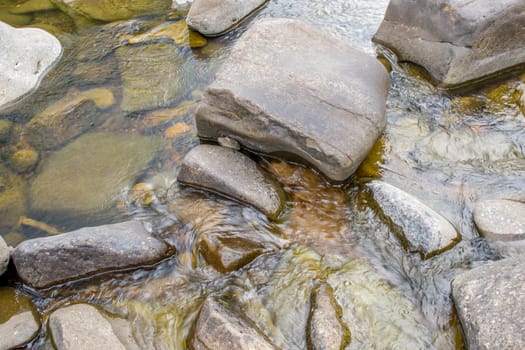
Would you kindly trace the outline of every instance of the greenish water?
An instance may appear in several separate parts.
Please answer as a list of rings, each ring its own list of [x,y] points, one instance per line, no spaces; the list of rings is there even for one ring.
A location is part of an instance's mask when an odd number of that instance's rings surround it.
[[[10,131],[1,138],[0,197],[0,232],[11,245],[21,240],[72,230],[83,226],[116,222],[129,218],[144,219],[158,235],[176,247],[178,253],[156,265],[130,271],[118,272],[37,292],[25,286],[11,274],[1,279],[0,288],[14,287],[19,295],[31,296],[43,323],[57,307],[77,302],[90,302],[131,321],[137,343],[144,349],[184,349],[192,325],[204,297],[215,294],[242,310],[263,332],[282,348],[303,349],[306,341],[305,332],[312,286],[322,280],[330,284],[353,338],[348,349],[454,349],[463,347],[450,298],[450,282],[457,274],[488,261],[513,253],[479,239],[472,220],[472,205],[480,198],[525,198],[525,160],[524,105],[519,103],[524,77],[516,76],[460,95],[441,91],[425,81],[413,67],[397,63],[392,55],[380,50],[393,64],[391,92],[387,103],[388,127],[354,177],[344,186],[332,186],[310,169],[258,157],[259,164],[275,176],[287,192],[286,208],[277,221],[272,223],[254,209],[208,194],[182,187],[175,182],[183,154],[199,143],[193,121],[194,108],[234,43],[252,21],[246,23],[224,37],[207,41],[181,33],[183,14],[171,12],[107,24],[76,22],[58,10],[37,12],[15,18],[7,13],[17,2],[0,1],[0,19],[16,21],[20,25],[39,25],[55,32],[65,47],[63,58],[35,93],[10,110],[0,111],[1,119],[10,122]],[[418,197],[449,220],[462,235],[462,241],[448,251],[427,260],[406,251],[391,230],[378,218],[362,184],[378,177]],[[272,1],[254,17],[296,17],[322,28],[373,56],[378,52],[370,40],[382,18],[388,1],[288,1]],[[228,232],[235,237],[254,237],[275,247],[241,269],[228,273],[218,273],[199,253],[198,240],[203,234]],[[121,138],[122,134],[150,140],[157,147],[154,156],[142,149],[127,149],[91,161],[102,168],[113,166],[114,171],[95,181],[73,150],[87,136],[100,133]],[[35,194],[30,189],[50,164],[54,167],[78,164],[62,178]],[[12,155],[25,148],[36,151],[40,157],[35,167],[17,174]],[[124,156],[147,162],[130,178],[125,164],[117,168]],[[28,349],[53,348],[44,326]],[[68,187],[66,199],[80,203],[73,211],[53,204]],[[17,312],[18,305],[11,290],[0,295],[0,303]],[[171,37],[144,35],[166,27],[173,25]],[[89,141],[85,153],[96,147]],[[35,206],[36,198],[47,206]]]

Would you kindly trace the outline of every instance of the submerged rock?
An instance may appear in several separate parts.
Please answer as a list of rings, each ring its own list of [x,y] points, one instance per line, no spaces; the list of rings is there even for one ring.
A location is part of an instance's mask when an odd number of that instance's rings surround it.
[[[131,44],[135,44],[164,39],[170,39],[178,45],[188,46],[192,48],[197,48],[205,46],[207,44],[207,40],[198,33],[189,30],[185,21],[180,21],[172,23],[164,23],[148,31],[148,32],[130,37],[127,42]]]
[[[9,263],[10,255],[10,249],[7,245],[1,235],[0,238],[0,276],[4,274],[6,271]]]
[[[279,185],[265,176],[254,161],[241,153],[231,149],[218,146],[206,145],[201,145],[192,149],[184,158],[178,178],[179,182],[196,187],[205,189],[248,204],[253,206],[274,220],[279,214],[283,206],[284,194]]]
[[[494,240],[512,241],[525,239],[525,203],[511,200],[500,199],[502,200],[486,200],[477,202],[473,212],[474,219],[476,226],[482,235],[486,238]]]
[[[341,321],[342,312],[340,307],[334,299],[332,288],[328,284],[322,283],[313,290],[310,315],[308,323],[308,348],[312,350],[338,350],[345,349],[350,341],[350,332],[345,324]]]
[[[460,240],[460,236],[452,225],[443,217],[411,195],[389,184],[379,181],[372,181],[367,186],[372,192],[373,198],[385,219],[391,223],[394,231],[400,238],[404,246],[410,251],[418,251],[424,259],[429,258],[439,253],[452,247]]]
[[[182,96],[186,91],[187,80],[183,79],[184,69],[184,59],[176,45],[167,43],[151,43],[147,45],[128,45],[120,47],[116,50],[117,58],[123,84],[123,95],[121,107],[124,111],[131,112],[169,106]]]
[[[257,22],[238,40],[230,56],[219,72],[215,81],[207,90],[196,112],[196,121],[199,136],[205,139],[216,139],[220,137],[230,137],[248,149],[277,156],[286,155],[312,165],[333,181],[343,181],[353,173],[372,147],[385,125],[385,104],[390,78],[382,65],[373,58],[353,49],[343,42],[297,20],[285,19],[268,19]]]
[[[35,319],[31,311],[25,311],[27,312],[20,313],[13,316],[7,321],[0,324],[0,349],[5,350],[19,347],[28,342],[34,337],[39,329],[39,325]]]
[[[188,25],[191,29],[199,32],[207,36],[218,36],[227,32],[235,27],[255,11],[263,6],[269,0],[246,0],[242,1],[232,0],[194,0],[189,11],[187,18]]]
[[[33,287],[40,288],[106,271],[154,263],[167,255],[169,246],[150,235],[145,229],[143,223],[136,221],[128,221],[116,224],[85,228],[55,236],[28,240],[17,246],[12,253],[12,257],[19,275],[22,280]]]
[[[117,198],[126,187],[130,187],[135,179],[144,171],[156,153],[158,142],[152,138],[127,134],[93,133],[79,138],[62,149],[53,154],[43,163],[41,172],[31,183],[30,193],[31,209],[39,213],[45,213],[52,216],[74,216],[100,213],[112,208]],[[107,212],[108,218],[111,213]]]
[[[16,14],[24,14],[41,11],[46,11],[56,9],[56,6],[49,0],[29,0],[17,5],[8,11],[11,13]]]
[[[196,323],[194,327],[194,331],[189,342],[191,350],[200,350],[215,349],[220,350],[235,349],[272,350],[276,349],[265,337],[240,315],[228,309],[228,301],[214,300],[215,299],[208,297],[203,304]]]
[[[110,320],[93,306],[86,304],[77,304],[59,309],[53,312],[49,318],[49,326],[54,343],[58,350],[99,349],[105,348],[109,349],[122,350],[139,349],[134,341],[130,344],[126,344],[126,341],[121,341],[112,326]]]
[[[27,172],[33,169],[37,163],[39,158],[38,154],[35,150],[31,149],[22,149],[15,152],[11,158],[10,162],[13,169],[19,173]]]
[[[19,219],[24,213],[26,209],[26,184],[24,180],[0,164],[0,218],[3,218],[0,222],[0,231],[10,230],[18,224]]]
[[[400,60],[413,62],[425,68],[438,83],[446,87],[451,87],[482,79],[525,63],[525,3],[521,0],[508,0],[495,2],[490,0],[461,1],[457,0],[424,0],[416,2],[409,0],[391,0],[382,23],[372,40],[394,50],[398,55]]]
[[[25,28],[17,29],[12,27],[7,24],[0,22],[0,41],[3,47],[0,56],[0,64],[3,68],[0,77],[0,109],[14,103],[22,97],[36,88],[45,74],[49,71],[58,60],[62,53],[62,47],[59,41],[52,35],[40,29],[34,28]]]
[[[458,314],[465,336],[467,344],[469,350],[510,349],[525,349],[525,335],[523,331],[525,327],[525,288],[525,257],[521,256],[517,258],[506,259],[480,267],[464,273],[452,280],[452,294]]]

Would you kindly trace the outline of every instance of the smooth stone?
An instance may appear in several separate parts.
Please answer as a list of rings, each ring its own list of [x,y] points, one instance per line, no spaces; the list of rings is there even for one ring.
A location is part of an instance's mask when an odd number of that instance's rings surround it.
[[[512,241],[525,239],[525,203],[512,200],[501,199],[499,200],[486,200],[477,202],[473,211],[473,215],[476,226],[483,237],[493,240]]]
[[[205,139],[216,139],[220,137],[229,137],[236,140],[244,147],[256,152],[279,156],[285,156],[312,165],[333,181],[344,181],[353,173],[364,159],[385,127],[385,103],[389,85],[389,77],[383,66],[375,59],[350,47],[346,43],[300,21],[289,19],[265,19],[257,22],[239,39],[211,85],[206,91],[196,113],[196,122],[199,136]]]
[[[279,184],[265,176],[253,160],[241,153],[231,149],[212,145],[199,145],[193,149],[184,157],[178,177],[178,181],[187,185],[205,189],[253,206],[272,219],[277,218],[284,204],[284,194]]]
[[[149,264],[158,261],[166,256],[169,249],[166,244],[150,235],[146,230],[142,222],[136,221],[128,221],[119,223],[85,228],[55,236],[28,240],[23,242],[13,250],[12,257],[19,276],[26,283],[37,288],[41,288],[66,281],[80,278],[107,271]]]
[[[9,12],[15,14],[26,14],[41,11],[46,11],[56,9],[56,6],[49,0],[29,0],[19,4],[15,5]]]
[[[118,64],[116,58],[112,55],[105,57],[101,62],[96,61],[94,62],[78,62],[75,69],[72,73],[72,76],[82,84],[91,84],[96,85],[103,84],[111,80],[116,80],[118,77]]]
[[[41,80],[60,58],[62,53],[62,47],[59,41],[52,35],[40,29],[34,28],[25,28],[17,29],[5,23],[0,22],[0,41],[3,47],[0,54],[0,69],[2,73],[0,76],[0,109],[1,109],[18,101],[22,97],[34,90],[39,84]]]
[[[523,316],[525,312],[525,256],[514,258],[505,259],[476,268],[460,275],[452,281],[452,295],[469,350],[510,349],[525,349],[525,320]]]
[[[400,238],[405,248],[412,252],[416,251],[420,253],[423,259],[427,259],[450,248],[460,241],[460,236],[452,224],[442,216],[413,196],[387,183],[380,181],[372,181],[366,186],[371,190],[373,198],[385,219],[392,224],[391,228]]]
[[[22,313],[12,316],[7,322],[0,324],[0,350],[7,350],[20,347],[31,340],[35,336],[38,331],[40,326],[35,319],[31,311],[27,311]]]
[[[55,5],[71,16],[84,16],[90,20],[110,22],[127,19],[143,14],[152,13],[159,13],[169,10],[171,4],[171,0],[86,0],[51,0]]]
[[[132,112],[170,106],[186,92],[185,88],[187,81],[183,79],[184,59],[176,45],[167,43],[154,43],[146,45],[128,45],[119,47],[116,51],[117,58],[123,84],[123,94],[121,107],[124,111]]]
[[[187,21],[189,28],[207,36],[218,36],[223,34],[234,28],[251,14],[264,5],[269,0],[245,0],[241,1],[235,0],[194,0],[188,13],[187,17]]]
[[[170,39],[178,45],[184,46],[188,46],[192,48],[199,48],[205,46],[208,40],[198,33],[189,30],[185,21],[179,21],[172,23],[164,23],[152,29],[145,33],[133,36],[127,39],[127,43],[134,44],[143,43],[151,41],[166,39]]]
[[[20,216],[24,215],[26,208],[26,184],[24,180],[0,164],[0,218],[3,218],[0,222],[0,232],[8,230],[9,231],[13,229],[18,223]]]
[[[104,116],[100,111],[110,108],[115,102],[115,97],[111,90],[104,88],[89,89],[91,90],[81,91],[74,89],[70,89],[66,95],[60,100],[52,104],[30,120],[26,125],[25,130],[32,144],[36,147],[46,149],[51,149],[65,143],[84,132],[100,124],[103,120]]]
[[[6,271],[9,263],[11,250],[10,249],[6,243],[2,236],[0,236],[0,276],[4,274]]]
[[[445,87],[453,87],[467,83],[480,80],[525,63],[525,3],[521,0],[504,0],[500,1],[482,0],[467,1],[453,0],[442,0],[438,1],[424,0],[416,2],[412,0],[391,0],[382,23],[372,40],[392,49],[397,53],[399,60],[413,62],[425,68],[439,84]]]
[[[194,326],[194,331],[189,341],[190,347],[194,350],[203,350],[214,349],[218,350],[239,349],[264,350],[272,350],[276,349],[266,338],[247,321],[243,319],[241,315],[235,313],[227,308],[227,304],[209,297],[204,301],[197,320]]]
[[[350,332],[348,328],[341,319],[342,312],[341,308],[335,300],[332,289],[327,283],[322,283],[313,289],[311,299],[311,309],[308,324],[309,331],[307,335],[308,339],[308,349],[315,350],[340,350],[345,349],[350,342]]]
[[[86,304],[78,304],[58,309],[49,316],[49,327],[54,343],[59,350],[98,349],[127,350],[126,346],[123,344],[115,333],[109,320],[99,311],[93,306]]]
[[[123,189],[131,187],[135,179],[147,169],[148,165],[154,158],[158,145],[157,140],[153,138],[128,134],[92,133],[79,138],[53,154],[43,163],[41,173],[31,182],[30,195],[31,209],[36,212],[54,216],[74,216],[105,212],[114,207],[115,200],[121,193]]]
[[[39,157],[38,152],[32,149],[22,149],[15,152],[11,158],[10,162],[12,167],[16,172],[20,173],[24,173],[29,171],[33,169],[36,165],[38,161]]]

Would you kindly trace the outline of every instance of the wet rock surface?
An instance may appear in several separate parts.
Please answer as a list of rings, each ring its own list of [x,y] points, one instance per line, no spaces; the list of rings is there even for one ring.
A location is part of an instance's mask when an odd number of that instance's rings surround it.
[[[523,316],[525,309],[525,275],[523,267],[525,266],[525,257],[506,259],[485,265],[464,273],[453,280],[452,285],[452,294],[465,336],[468,348],[473,350],[484,349],[520,349],[525,347],[525,336],[522,330],[525,328],[525,320]]]
[[[55,37],[44,31],[36,28],[27,28],[17,29],[12,27],[5,23],[0,22],[0,38],[3,48],[0,57],[0,63],[2,67],[2,75],[0,75],[0,109],[9,105],[15,102],[20,98],[36,88],[43,77],[59,59],[62,53],[62,47],[59,41]]]
[[[31,311],[27,311],[13,316],[7,321],[0,324],[0,349],[6,350],[18,347],[30,341],[36,334],[39,328],[39,325],[35,319]]]
[[[59,309],[53,312],[49,319],[49,326],[54,342],[58,350],[99,349],[103,348],[120,350],[133,349],[132,347],[126,347],[115,333],[110,322],[96,307],[86,304],[77,304]]]
[[[455,228],[442,216],[411,195],[387,183],[380,181],[372,181],[367,186],[372,192],[373,198],[385,219],[393,225],[393,229],[400,238],[404,246],[410,251],[416,251],[420,253],[423,258],[428,258],[452,247],[461,239]]]
[[[332,288],[328,285],[324,283],[316,287],[312,293],[312,299],[310,315],[308,324],[309,330],[309,334],[308,349],[315,350],[337,350],[344,349],[350,342],[350,332],[345,324],[341,321],[342,310],[335,300]]]
[[[228,302],[214,299],[208,297],[203,304],[190,341],[190,348],[195,350],[218,349],[237,349],[272,350],[276,348],[249,323],[239,315],[228,309]]]
[[[231,0],[194,0],[189,11],[187,18],[188,25],[191,29],[208,36],[218,36],[230,30],[241,22],[253,12],[264,5],[269,0],[247,0],[243,1]]]
[[[10,257],[10,249],[3,238],[0,235],[0,276],[4,274],[6,271],[9,263]]]
[[[253,206],[271,218],[276,218],[282,209],[284,200],[284,194],[279,184],[266,176],[253,160],[241,153],[231,149],[218,146],[206,145],[201,145],[192,149],[184,158],[178,178],[179,182],[192,186],[205,189],[248,204]]]
[[[525,203],[511,200],[502,200],[486,200],[477,202],[473,212],[474,219],[476,226],[483,237],[493,240],[501,240],[506,241],[521,240],[525,239]]]
[[[22,280],[33,287],[40,288],[68,280],[76,279],[101,272],[154,263],[168,254],[168,246],[150,235],[140,221],[129,221],[116,224],[84,228],[57,236],[27,240],[16,247],[12,255],[17,271]]]
[[[108,217],[118,196],[125,187],[131,186],[133,180],[144,171],[149,163],[154,157],[158,144],[156,139],[142,136],[106,133],[92,133],[79,138],[53,154],[43,163],[41,171],[31,184],[30,193],[31,207],[33,211],[53,216],[60,215],[84,215],[108,210]]]
[[[525,30],[523,24],[525,20],[525,4],[520,0],[510,0],[495,2],[488,0],[481,0],[465,2],[457,0],[424,1],[400,0],[392,0],[389,5],[382,23],[373,40],[394,50],[398,55],[400,60],[413,62],[427,69],[434,79],[445,87],[454,86],[481,79],[521,64],[525,63]]]
[[[196,113],[196,121],[199,136],[205,139],[215,139],[226,136],[236,140],[243,146],[254,151],[270,154],[286,154],[316,167],[331,180],[342,181],[350,176],[369,152],[385,125],[385,103],[389,80],[388,74],[381,64],[374,59],[350,47],[345,43],[299,21],[287,19],[268,19],[257,22],[238,40],[229,57],[217,75],[215,82],[208,88]]]

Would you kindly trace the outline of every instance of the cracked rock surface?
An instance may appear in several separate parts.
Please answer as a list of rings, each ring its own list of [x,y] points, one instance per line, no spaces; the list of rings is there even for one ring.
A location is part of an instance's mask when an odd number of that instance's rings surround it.
[[[257,22],[238,40],[229,58],[220,70],[214,83],[208,88],[196,113],[197,130],[200,137],[215,140],[221,137],[228,137],[237,141],[245,148],[261,153],[282,156],[314,166],[332,181],[343,181],[351,175],[366,156],[385,126],[385,103],[389,85],[389,77],[383,66],[375,59],[350,47],[346,43],[300,21],[288,19],[265,19]]]
[[[504,0],[500,1],[482,0],[465,1],[459,0],[391,0],[382,23],[374,37],[373,41],[394,50],[397,54],[400,61],[409,61],[424,67],[442,87],[453,87],[480,80],[525,63],[525,3],[521,0]]]

